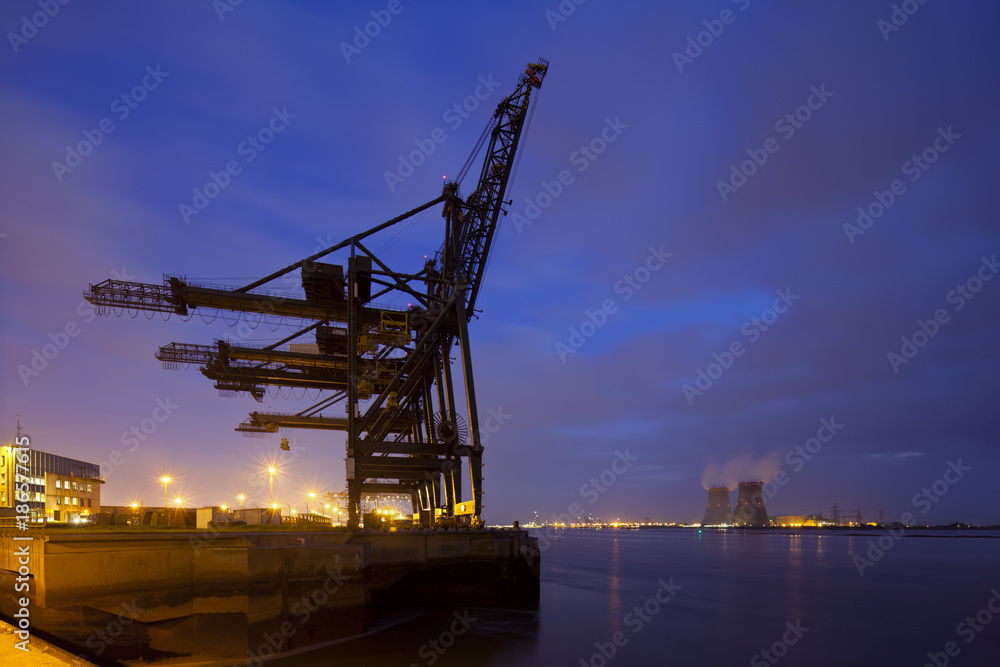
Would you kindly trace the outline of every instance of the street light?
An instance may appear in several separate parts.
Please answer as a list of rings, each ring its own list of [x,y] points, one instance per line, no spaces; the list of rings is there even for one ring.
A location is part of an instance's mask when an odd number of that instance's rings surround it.
[[[240,502],[241,511],[244,507],[245,495],[241,493],[241,494],[238,495],[238,499]]]
[[[164,490],[164,514],[165,522],[168,526],[170,524],[169,513],[168,488],[167,488],[172,479],[168,476],[164,476],[160,478],[160,482],[163,484]]]
[[[313,499],[316,497],[316,493],[311,491],[307,494],[309,499]],[[307,499],[306,504],[306,513],[307,517],[308,517],[310,513],[309,508],[309,503]]]
[[[273,500],[273,479],[278,470],[274,465],[268,465],[267,471],[269,474],[269,497]]]

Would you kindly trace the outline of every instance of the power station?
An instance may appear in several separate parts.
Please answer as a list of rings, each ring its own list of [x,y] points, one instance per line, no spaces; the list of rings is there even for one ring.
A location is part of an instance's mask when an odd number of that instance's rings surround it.
[[[738,495],[735,508],[731,510],[729,498],[730,488],[723,486],[708,489],[708,503],[701,525],[707,527],[716,526],[763,527],[770,526],[771,522],[764,504],[763,482],[752,481],[738,483]]]
[[[708,505],[702,523],[703,526],[715,526],[732,525],[732,513],[729,500],[729,493],[730,489],[727,487],[716,487],[708,490],[709,494]]]
[[[768,527],[770,522],[764,503],[763,488],[763,482],[755,481],[753,482],[742,482],[738,484],[738,496],[733,515],[733,526]]]

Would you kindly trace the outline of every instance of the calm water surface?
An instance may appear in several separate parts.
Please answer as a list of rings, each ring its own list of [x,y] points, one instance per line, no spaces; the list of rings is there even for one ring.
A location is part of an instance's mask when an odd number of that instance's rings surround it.
[[[696,531],[685,529],[657,530],[561,530],[542,555],[541,601],[537,613],[473,608],[398,611],[383,617],[368,635],[267,663],[268,667],[328,665],[546,666],[749,665],[868,666],[933,664],[927,653],[936,654],[937,666],[996,667],[1000,664],[1000,614],[989,611],[1000,607],[1000,533],[908,532],[901,540],[882,539],[889,548],[860,575],[854,557],[880,556],[869,543],[886,533]],[[961,625],[971,615],[974,625]],[[950,641],[953,656],[944,654]]]

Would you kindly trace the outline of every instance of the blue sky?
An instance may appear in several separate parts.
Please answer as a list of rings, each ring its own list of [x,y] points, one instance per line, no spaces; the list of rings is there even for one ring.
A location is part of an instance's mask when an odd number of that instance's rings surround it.
[[[816,513],[837,504],[894,519],[909,510],[928,522],[1000,522],[991,491],[1000,468],[997,392],[1000,286],[992,260],[1000,251],[996,157],[1000,143],[995,3],[926,3],[903,21],[889,1],[777,6],[758,2],[584,3],[557,19],[558,2],[242,3],[225,12],[209,2],[83,3],[52,5],[18,0],[0,6],[3,132],[0,136],[0,304],[3,314],[0,431],[12,438],[17,414],[38,449],[107,464],[104,502],[159,501],[158,477],[168,470],[192,504],[231,502],[265,458],[278,455],[278,439],[247,440],[231,429],[254,410],[297,411],[308,401],[222,397],[196,370],[164,371],[152,354],[170,341],[204,343],[233,333],[221,322],[94,317],[81,295],[88,285],[117,275],[156,284],[165,272],[237,287],[438,196],[442,177],[457,175],[497,102],[513,89],[525,64],[541,56],[551,60],[509,193],[511,212],[498,234],[472,334],[480,407],[509,415],[486,445],[486,521],[543,518],[578,502],[597,516],[699,520],[707,497],[701,483],[724,484],[780,465],[790,477],[767,502],[771,513]],[[301,507],[303,489],[340,490],[344,475],[342,436],[292,431],[296,449],[275,486],[282,497]],[[401,236],[378,237],[391,266],[416,268],[442,243],[442,220],[432,210]],[[785,460],[831,418],[844,426],[798,471]],[[391,189],[385,175],[440,127],[433,154]],[[958,460],[969,468],[924,515],[913,502]],[[239,169],[196,216],[181,211],[231,160]],[[626,450],[638,459],[594,500],[582,491]],[[557,347],[611,299],[614,306],[577,351],[560,357]],[[168,399],[176,407],[138,446],[121,440]],[[905,364],[891,362],[903,348],[940,309],[944,321]],[[34,375],[23,371],[53,338],[66,344]],[[874,211],[899,193],[868,229],[854,230],[860,207]],[[277,118],[273,140],[258,150],[243,142]],[[90,141],[93,150],[67,172],[67,147]],[[457,124],[452,108],[478,92],[484,99]],[[638,271],[660,246],[671,256],[648,275]],[[778,289],[798,296],[784,312],[770,313]],[[627,298],[615,288],[626,276],[647,277]],[[573,178],[550,202],[543,196],[564,170]],[[959,308],[949,294],[960,285],[980,289]],[[376,36],[347,48],[370,21],[380,20]],[[744,326],[754,318],[773,321],[752,340]],[[285,334],[259,329],[251,340],[270,343]],[[528,225],[526,200],[547,204]],[[921,154],[929,161],[918,175],[905,164]],[[799,116],[794,135],[783,129],[786,113]],[[734,342],[744,350],[723,365]]]

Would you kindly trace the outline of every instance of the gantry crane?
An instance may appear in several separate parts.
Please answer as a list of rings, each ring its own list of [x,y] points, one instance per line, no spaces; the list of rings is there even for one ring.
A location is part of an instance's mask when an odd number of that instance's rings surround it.
[[[265,347],[220,340],[211,345],[172,343],[160,348],[156,356],[168,367],[195,365],[225,394],[249,394],[260,402],[269,386],[313,389],[329,393],[316,404],[296,414],[253,412],[236,430],[246,433],[272,433],[286,427],[346,431],[346,468],[349,527],[358,528],[363,494],[408,494],[422,526],[445,520],[480,526],[482,513],[483,456],[468,328],[480,290],[522,131],[527,120],[532,90],[541,87],[549,63],[541,59],[526,66],[513,93],[501,101],[459,178],[445,182],[441,196],[238,289],[194,283],[181,276],[165,276],[162,286],[110,280],[90,286],[84,297],[101,313],[144,310],[190,317],[193,311],[230,311],[258,324],[281,318],[294,324],[292,335]],[[415,272],[394,272],[367,245],[369,237],[438,204],[443,204],[444,240],[438,252]],[[476,188],[463,200],[458,186],[488,137],[487,151]],[[303,295],[261,290],[265,285],[299,270]],[[450,356],[457,341],[461,360],[461,385],[456,384]],[[408,308],[379,304],[376,299],[400,294],[410,301]],[[347,266],[316,261],[339,250],[347,254]],[[315,336],[315,347],[281,348],[307,334]],[[345,416],[324,416],[322,412],[344,401]],[[465,390],[465,420],[456,393]]]

